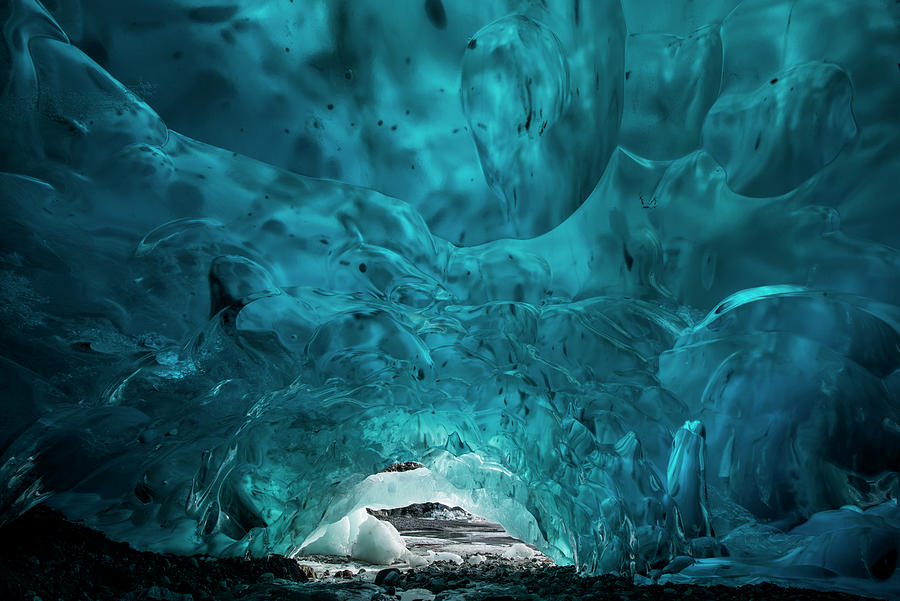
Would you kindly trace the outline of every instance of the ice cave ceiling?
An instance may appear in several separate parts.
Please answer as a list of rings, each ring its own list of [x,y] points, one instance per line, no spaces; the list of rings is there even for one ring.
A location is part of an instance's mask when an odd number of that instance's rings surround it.
[[[687,579],[723,576],[877,581],[898,588],[900,422],[900,4],[891,0],[490,0],[246,0],[232,4],[193,0],[9,0],[0,3],[0,395],[0,517],[8,521],[41,500],[140,548],[187,553],[291,553],[319,525],[368,502],[412,502],[446,494],[583,572],[642,573],[675,557],[725,546],[730,554],[682,572]],[[431,475],[405,492],[373,493],[370,476],[395,461],[422,461]]]

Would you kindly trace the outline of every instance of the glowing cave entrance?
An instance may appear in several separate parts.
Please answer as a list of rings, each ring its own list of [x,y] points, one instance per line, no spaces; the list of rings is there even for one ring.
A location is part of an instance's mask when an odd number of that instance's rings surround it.
[[[367,478],[354,491],[358,506],[337,521],[324,518],[322,524],[308,536],[292,555],[308,562],[310,554],[357,560],[368,564],[387,565],[399,563],[413,568],[435,562],[476,565],[499,558],[519,561],[536,560],[545,565],[553,563],[536,549],[511,536],[503,527],[471,512],[455,503],[473,503],[475,497],[470,493],[454,489],[447,481],[416,462],[403,462]],[[534,534],[534,520],[499,511],[501,506],[507,512],[517,509],[511,504],[487,503],[482,509],[496,512],[504,521],[528,528],[527,534]]]

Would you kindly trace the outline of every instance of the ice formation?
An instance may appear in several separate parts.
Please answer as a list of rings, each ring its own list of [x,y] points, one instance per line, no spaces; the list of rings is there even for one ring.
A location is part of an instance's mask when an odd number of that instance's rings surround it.
[[[493,519],[552,557],[591,573],[648,574],[669,564],[667,579],[770,578],[896,593],[900,516],[896,503],[900,463],[900,266],[896,178],[900,170],[900,3],[880,1],[768,0],[412,1],[400,12],[393,2],[269,2],[13,0],[0,4],[0,317],[0,385],[5,412],[0,424],[0,516],[7,521],[41,500],[138,547],[184,553],[293,553],[321,526],[383,501],[449,500]],[[425,463],[413,492],[397,492],[368,478],[396,461]]]
[[[348,556],[375,564],[390,564],[394,561],[402,558],[409,553],[403,540],[395,527],[388,522],[380,520],[368,514],[363,507],[337,521],[319,528],[301,545],[298,551],[302,553],[343,556]]]

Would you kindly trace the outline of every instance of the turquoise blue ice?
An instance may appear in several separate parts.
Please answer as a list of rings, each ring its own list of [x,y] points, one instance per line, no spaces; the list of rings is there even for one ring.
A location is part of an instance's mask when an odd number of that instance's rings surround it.
[[[0,5],[0,387],[0,516],[7,521],[41,500],[138,547],[185,553],[293,553],[317,527],[363,506],[445,498],[496,520],[561,563],[575,563],[585,573],[651,574],[681,555],[701,560],[671,579],[765,578],[897,595],[900,446],[900,4],[885,0],[549,0],[246,1],[228,5],[188,0],[14,0]],[[410,459],[431,468],[414,487],[388,491],[366,479],[391,463]]]

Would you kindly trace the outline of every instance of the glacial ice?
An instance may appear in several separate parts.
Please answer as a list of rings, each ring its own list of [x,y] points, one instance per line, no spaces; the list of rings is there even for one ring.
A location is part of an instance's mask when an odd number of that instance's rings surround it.
[[[390,3],[247,2],[216,5],[192,1],[13,0],[0,5],[0,375],[4,414],[0,430],[0,521],[9,521],[40,501],[141,548],[182,553],[295,553],[316,530],[363,509],[445,501],[499,522],[512,534],[586,573],[655,574],[665,581],[782,581],[889,596],[898,594],[900,428],[900,243],[895,179],[900,170],[900,3],[803,0],[520,2],[412,1],[400,12]],[[398,461],[419,461],[429,468],[389,478],[377,472]],[[364,544],[359,553],[380,560],[398,551]]]
[[[367,514],[365,508],[360,508],[337,521],[318,528],[299,548],[299,553],[342,556],[348,556],[375,564],[390,564],[394,561],[402,558],[409,552],[402,538],[393,525]]]

